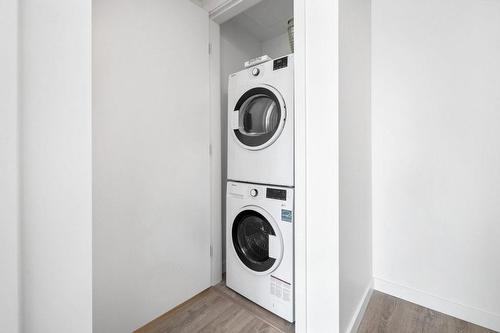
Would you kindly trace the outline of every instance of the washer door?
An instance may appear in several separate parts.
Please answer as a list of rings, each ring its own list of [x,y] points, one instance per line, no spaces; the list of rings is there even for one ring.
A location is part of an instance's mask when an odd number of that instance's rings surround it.
[[[250,206],[244,208],[234,219],[232,227],[232,243],[237,255],[244,266],[251,271],[257,274],[266,274],[272,272],[279,264],[282,257],[283,245],[281,235],[276,224],[268,214],[258,207]]]
[[[272,87],[263,85],[263,86],[253,88],[247,91],[241,96],[232,112],[232,126],[236,140],[245,148],[251,150],[258,150],[269,146],[277,140],[283,129],[286,116],[286,109],[283,99],[279,93]]]

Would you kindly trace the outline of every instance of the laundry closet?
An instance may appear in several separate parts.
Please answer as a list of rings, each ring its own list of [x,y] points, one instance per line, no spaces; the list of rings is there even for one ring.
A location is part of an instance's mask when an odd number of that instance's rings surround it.
[[[293,247],[294,127],[294,119],[293,0],[280,0],[276,1],[262,1],[220,24],[221,129],[222,175],[222,269],[225,273],[227,286],[292,322],[294,321]]]

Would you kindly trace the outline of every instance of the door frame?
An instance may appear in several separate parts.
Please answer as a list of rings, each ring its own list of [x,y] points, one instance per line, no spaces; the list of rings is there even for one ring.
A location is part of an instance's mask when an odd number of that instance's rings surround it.
[[[296,320],[295,329],[296,333],[315,332],[339,332],[339,279],[339,137],[338,128],[339,104],[339,0],[324,0],[318,1],[294,0],[295,60],[295,283],[296,293],[295,316]]]
[[[295,191],[294,196],[295,200],[294,205],[294,243],[295,249],[294,256],[295,306],[295,333],[307,333],[307,251],[307,221],[306,208],[307,200],[306,191],[307,187],[306,166],[306,109],[306,44],[306,0],[294,0],[294,112],[295,110],[294,119],[294,135],[295,139],[294,146],[294,177]]]
[[[209,60],[210,105],[209,109],[210,115],[210,136],[209,141],[210,163],[210,171],[211,215],[210,219],[211,239],[210,251],[211,265],[211,285],[213,286],[221,282],[222,278],[222,222],[222,177],[221,136],[221,115],[220,54],[220,25],[209,19],[209,44],[208,48]]]

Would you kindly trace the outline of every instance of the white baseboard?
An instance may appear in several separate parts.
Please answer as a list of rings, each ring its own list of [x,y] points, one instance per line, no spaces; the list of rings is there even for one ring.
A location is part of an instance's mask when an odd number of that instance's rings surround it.
[[[404,286],[379,278],[374,278],[374,289],[379,291],[405,300],[431,309],[463,320],[496,331],[500,331],[500,315],[488,312],[472,307],[461,304],[427,293],[423,291]]]
[[[356,309],[355,313],[348,326],[347,325],[346,333],[356,333],[358,330],[369,302],[370,299],[373,292],[373,280],[371,280],[365,291],[362,299],[358,305]]]

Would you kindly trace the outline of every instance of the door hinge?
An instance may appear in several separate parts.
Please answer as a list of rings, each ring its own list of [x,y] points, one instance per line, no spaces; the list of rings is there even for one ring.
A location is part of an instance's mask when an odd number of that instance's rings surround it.
[[[213,257],[213,247],[214,246],[210,245],[210,257]]]
[[[209,144],[209,156],[212,156],[213,150],[212,151],[212,146],[213,145]]]
[[[208,54],[211,54],[212,50],[212,45],[210,42],[208,45]]]

